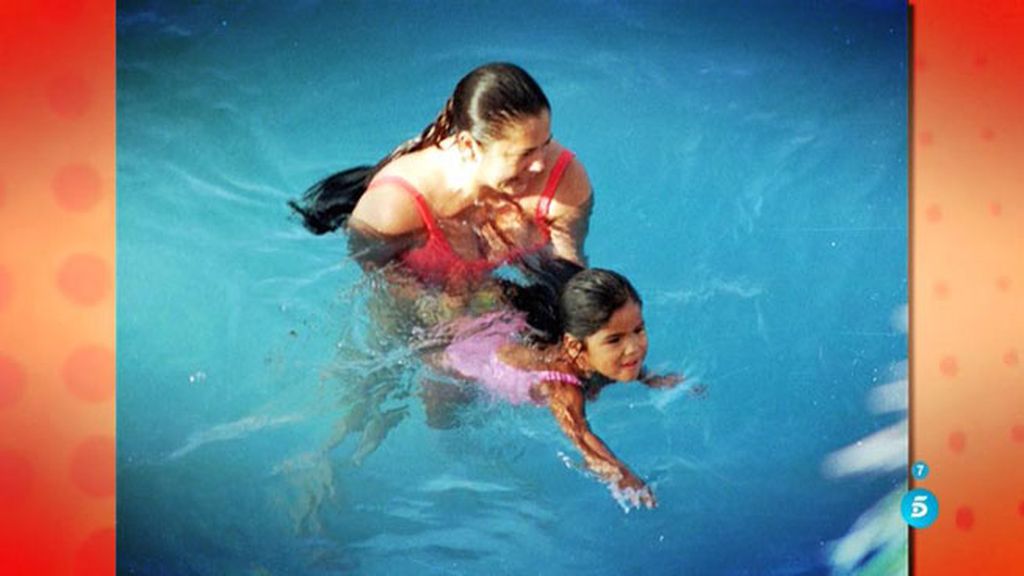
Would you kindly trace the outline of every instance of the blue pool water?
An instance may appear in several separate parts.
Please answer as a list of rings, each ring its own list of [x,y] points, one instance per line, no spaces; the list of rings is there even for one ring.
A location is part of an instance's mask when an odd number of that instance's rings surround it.
[[[905,9],[900,2],[689,4],[573,1],[526,3],[337,3],[308,0],[290,3],[119,2],[118,12],[118,571],[133,574],[663,574],[740,575],[829,573],[829,551],[864,511],[904,482],[903,470],[835,477],[822,471],[829,455],[900,421],[903,413],[872,411],[867,398],[878,386],[904,378],[907,249]],[[543,409],[476,405],[464,426],[446,431],[429,428],[415,391],[426,372],[411,351],[374,345],[365,308],[368,291],[340,236],[311,237],[289,216],[284,202],[330,171],[375,160],[430,121],[464,72],[492,59],[516,61],[537,77],[552,103],[554,134],[585,162],[597,197],[587,247],[592,263],[626,273],[644,296],[653,368],[680,371],[709,390],[705,399],[630,385],[610,389],[588,410],[594,430],[656,490],[659,509],[624,512],[603,486],[579,471],[577,455]],[[367,384],[375,372],[388,373],[388,384]],[[354,423],[348,436],[336,434],[344,422]]]

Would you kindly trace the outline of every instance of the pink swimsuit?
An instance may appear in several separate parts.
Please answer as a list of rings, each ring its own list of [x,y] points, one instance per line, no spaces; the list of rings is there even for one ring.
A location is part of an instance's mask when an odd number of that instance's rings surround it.
[[[502,346],[511,342],[527,327],[525,316],[519,312],[494,312],[475,318],[463,318],[456,321],[454,327],[456,336],[445,352],[445,364],[463,377],[476,382],[488,391],[493,398],[503,400],[513,404],[536,402],[530,393],[533,386],[545,381],[557,381],[582,386],[581,382],[575,375],[556,371],[531,371],[519,369],[505,364],[499,357],[499,351]]]
[[[426,228],[427,238],[425,243],[401,254],[401,261],[421,280],[429,282],[440,282],[452,278],[478,278],[505,264],[510,263],[527,254],[540,250],[550,242],[550,231],[547,217],[554,194],[565,170],[574,156],[570,151],[563,149],[551,171],[535,212],[535,221],[544,239],[534,246],[513,251],[497,260],[481,259],[465,259],[456,254],[439,226],[424,198],[412,184],[398,176],[383,176],[376,178],[370,183],[369,188],[387,183],[395,185],[407,192],[414,201]]]

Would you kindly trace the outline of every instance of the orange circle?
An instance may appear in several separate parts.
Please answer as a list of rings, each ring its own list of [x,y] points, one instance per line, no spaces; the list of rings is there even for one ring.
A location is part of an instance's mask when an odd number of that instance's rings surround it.
[[[0,208],[2,208],[4,204],[5,194],[5,186],[4,182],[0,179]]]
[[[947,443],[950,450],[955,453],[962,453],[966,447],[966,435],[960,431],[955,431],[949,435]]]
[[[110,399],[115,393],[115,357],[112,351],[104,347],[93,345],[87,345],[73,351],[66,360],[63,367],[63,380],[68,389],[78,398],[87,402],[99,402]]]
[[[64,74],[51,80],[47,87],[47,97],[50,108],[57,116],[67,119],[76,119],[84,115],[88,110],[92,100],[92,88],[85,80],[76,74]]]
[[[115,475],[115,459],[116,451],[114,438],[107,436],[93,436],[82,442],[75,448],[71,457],[70,474],[72,482],[87,495],[99,498],[112,497],[115,493],[116,484]]]
[[[73,575],[78,576],[107,575],[115,573],[116,545],[116,532],[114,528],[109,527],[97,530],[90,534],[79,547],[75,555]]]
[[[974,524],[974,513],[968,506],[962,506],[956,510],[955,520],[957,527],[963,530],[970,530]]]
[[[1003,355],[1002,360],[1003,364],[1009,367],[1016,367],[1019,363],[1019,357],[1018,352],[1014,349],[1010,349]]]
[[[12,359],[4,355],[0,354],[0,409],[13,405],[20,398],[25,380],[24,372],[20,366]]]
[[[1020,516],[1024,517],[1024,501],[1021,501],[1018,506],[1018,513]]]
[[[944,299],[948,298],[950,290],[948,284],[944,281],[939,281],[935,283],[935,284],[933,289],[936,297],[939,299]]]
[[[1024,425],[1019,424],[1012,427],[1011,432],[1011,438],[1013,442],[1020,443],[1024,443]]]
[[[10,273],[2,266],[0,266],[0,311],[2,311],[9,301],[12,291],[12,285]]]
[[[928,221],[933,222],[938,222],[942,220],[943,214],[941,206],[933,203],[927,208],[926,213],[926,217]]]
[[[1008,292],[1012,285],[1012,282],[1010,278],[1006,276],[1001,276],[996,279],[996,285],[997,289],[1003,292]]]
[[[979,133],[981,138],[986,141],[991,141],[995,139],[996,135],[993,129],[989,127],[984,127]]]
[[[926,130],[919,133],[919,141],[922,146],[930,146],[933,142],[933,136],[932,132]]]
[[[63,208],[72,212],[82,212],[94,207],[101,198],[101,180],[95,169],[86,164],[71,164],[61,168],[52,180],[51,187],[58,204]]]
[[[57,276],[57,284],[61,292],[74,303],[83,306],[89,306],[99,303],[107,294],[111,286],[110,272],[105,261],[97,256],[89,254],[76,254],[67,258],[61,266]]]
[[[30,491],[33,478],[33,470],[29,460],[17,452],[0,448],[0,504],[5,508],[10,507],[24,500]]]
[[[990,214],[994,217],[999,217],[1002,213],[1002,205],[996,201],[992,201],[989,206],[989,210]]]
[[[942,375],[951,378],[956,377],[959,369],[957,359],[953,356],[946,355],[942,358],[939,365],[939,368]]]

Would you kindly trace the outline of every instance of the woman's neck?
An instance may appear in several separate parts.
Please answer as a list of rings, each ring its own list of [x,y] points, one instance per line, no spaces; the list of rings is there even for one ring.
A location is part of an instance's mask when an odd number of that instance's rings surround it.
[[[437,198],[438,203],[446,206],[445,210],[449,215],[457,213],[474,202],[484,194],[484,188],[476,178],[476,171],[475,164],[463,159],[461,152],[455,144],[454,138],[451,137],[441,142],[440,149],[435,151],[438,155],[439,163],[443,170],[444,193],[442,198]]]

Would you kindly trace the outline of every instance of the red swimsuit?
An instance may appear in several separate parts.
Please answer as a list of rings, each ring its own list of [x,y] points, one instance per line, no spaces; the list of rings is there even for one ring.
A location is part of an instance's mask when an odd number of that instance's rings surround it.
[[[398,176],[382,176],[373,180],[368,188],[384,184],[394,184],[409,193],[416,205],[427,231],[426,243],[402,253],[401,260],[420,280],[431,282],[442,282],[447,279],[471,277],[478,278],[505,264],[512,262],[526,254],[540,250],[550,242],[550,232],[547,216],[555,191],[566,168],[574,156],[569,150],[563,150],[552,169],[535,212],[535,221],[544,239],[532,247],[516,249],[496,260],[490,260],[485,258],[465,259],[455,253],[433,216],[423,196],[409,182]]]

